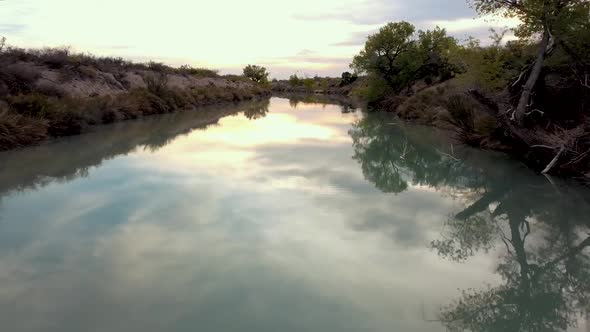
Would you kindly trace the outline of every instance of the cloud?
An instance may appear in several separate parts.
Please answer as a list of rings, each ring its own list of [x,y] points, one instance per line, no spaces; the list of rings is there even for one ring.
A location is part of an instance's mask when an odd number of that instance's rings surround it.
[[[21,32],[26,29],[26,25],[22,24],[0,24],[0,33],[8,33],[12,34]]]
[[[473,16],[475,12],[464,3],[459,1],[452,1],[448,2],[444,1],[424,0],[405,1],[401,0],[366,0],[347,3],[322,12],[306,13],[300,13],[293,16],[295,19],[310,21],[316,20],[320,21],[331,20],[343,21],[358,25],[380,25],[392,21],[404,20],[409,21],[421,21],[427,19],[451,19],[461,17]]]
[[[339,47],[343,46],[346,47],[350,47],[363,46],[366,41],[369,35],[373,34],[379,30],[377,29],[373,29],[369,30],[360,32],[355,32],[351,33],[349,38],[340,42],[334,43],[330,45],[332,46]]]
[[[463,1],[417,0],[300,0],[296,2],[281,2],[274,0],[220,0],[208,3],[205,11],[199,1],[169,0],[165,6],[140,0],[104,0],[98,5],[91,6],[78,0],[13,0],[0,2],[0,33],[6,36],[12,45],[28,48],[69,45],[75,50],[105,56],[125,57],[133,60],[152,59],[172,65],[189,65],[216,68],[228,73],[239,73],[247,63],[259,63],[267,66],[273,77],[283,78],[297,70],[324,75],[339,75],[362,46],[368,34],[375,32],[378,27],[389,21],[407,20],[422,28],[440,24],[455,28],[476,15]],[[462,30],[454,30],[456,35],[482,35],[488,30],[482,26],[468,26]],[[138,8],[142,8],[141,15],[136,15]],[[264,16],[264,20],[251,19]]]
[[[398,195],[385,195],[364,179],[360,166],[350,157],[353,153],[347,131],[356,114],[342,114],[337,106],[302,105],[293,111],[288,100],[273,98],[270,107],[274,116],[251,122],[242,116],[223,118],[218,126],[179,137],[153,153],[140,148],[115,157],[88,171],[88,178],[70,178],[50,186],[7,195],[2,204],[4,218],[0,224],[0,315],[5,330],[37,330],[47,327],[61,331],[155,331],[172,330],[235,331],[239,330],[274,331],[440,331],[439,325],[424,321],[425,302],[430,313],[456,295],[458,287],[475,287],[490,279],[493,257],[485,257],[478,266],[440,261],[427,247],[430,235],[439,233],[446,214],[455,205],[453,198],[431,191],[421,194],[417,188]],[[284,128],[323,127],[337,139],[311,140],[309,135],[299,138],[296,145],[286,144],[274,135],[293,135],[272,130],[282,123]],[[248,131],[262,131],[266,140],[239,140],[255,134]],[[227,158],[244,151],[249,158]],[[75,145],[83,136],[70,141]],[[207,154],[215,159],[202,159]]]

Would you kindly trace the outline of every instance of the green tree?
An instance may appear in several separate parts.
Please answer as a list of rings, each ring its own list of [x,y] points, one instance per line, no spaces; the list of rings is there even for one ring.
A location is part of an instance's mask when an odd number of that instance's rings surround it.
[[[450,50],[457,45],[455,39],[447,35],[444,29],[437,28],[431,31],[419,31],[416,35],[416,29],[411,23],[403,22],[389,23],[383,27],[375,34],[369,36],[364,48],[353,60],[351,67],[357,73],[366,73],[380,76],[394,92],[400,92],[417,80],[426,78],[430,79],[434,77],[446,79],[453,75],[453,69],[449,61]]]
[[[312,78],[306,78],[304,79],[303,80],[303,85],[308,91],[312,91],[314,88],[315,84],[315,80]]]
[[[524,82],[522,89],[514,114],[515,120],[522,126],[526,112],[531,104],[531,98],[534,89],[537,84],[547,56],[551,54],[556,44],[565,45],[566,41],[573,30],[587,24],[590,14],[588,0],[472,0],[476,10],[482,14],[495,14],[500,13],[505,16],[518,18],[522,23],[515,31],[517,36],[524,38],[540,37],[537,54],[532,65],[526,68],[514,85]]]
[[[384,79],[391,88],[398,91],[404,88],[408,80],[408,73],[417,69],[417,66],[411,54],[415,51],[416,45],[413,36],[415,32],[415,28],[411,23],[403,22],[389,23],[381,28],[378,33],[369,36],[364,48],[358,55],[354,57],[351,66],[357,73],[373,73],[377,74]]]
[[[340,86],[344,86],[349,85],[353,83],[358,79],[358,75],[348,72],[343,72],[341,76],[341,82]]]
[[[247,78],[257,83],[264,83],[268,82],[268,78],[269,74],[267,72],[266,68],[261,66],[255,65],[247,65],[243,70],[243,75]]]
[[[292,87],[296,87],[300,85],[301,85],[301,79],[296,75],[298,74],[294,74],[289,77],[289,83]]]

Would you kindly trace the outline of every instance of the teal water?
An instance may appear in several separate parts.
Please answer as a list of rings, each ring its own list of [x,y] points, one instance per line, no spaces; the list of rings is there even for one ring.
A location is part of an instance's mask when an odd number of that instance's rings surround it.
[[[406,125],[384,114],[363,112],[348,104],[279,98],[263,101],[160,116],[102,127],[86,135],[62,139],[41,146],[0,154],[0,331],[80,331],[257,331],[590,331],[586,316],[590,310],[590,193],[578,185],[540,176],[502,155],[456,146],[443,134],[432,129]]]

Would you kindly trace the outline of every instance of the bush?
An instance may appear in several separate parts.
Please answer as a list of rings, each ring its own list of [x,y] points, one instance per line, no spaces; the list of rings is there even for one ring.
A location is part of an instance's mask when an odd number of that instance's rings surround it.
[[[50,97],[36,93],[33,93],[25,95],[19,95],[10,97],[7,99],[10,105],[10,108],[15,112],[21,115],[25,115],[31,117],[46,117],[47,115],[55,110],[55,105]]]
[[[349,85],[353,83],[358,79],[358,75],[350,73],[351,72],[345,72],[343,73],[342,73],[340,86],[342,87],[343,86]]]
[[[69,48],[64,48],[50,49],[46,48],[39,55],[41,62],[45,64],[49,67],[53,69],[59,69],[64,67],[70,63],[70,52]]]
[[[444,85],[438,85],[440,86],[433,87],[423,90],[408,98],[397,108],[397,114],[401,117],[407,119],[416,120],[421,123],[426,124],[434,124],[439,118],[440,113],[447,104],[448,87]]]
[[[294,74],[289,77],[289,83],[292,87],[296,87],[301,85],[302,83],[301,79],[295,74]]]
[[[268,82],[268,79],[269,73],[267,72],[265,67],[254,65],[247,65],[243,70],[243,76],[257,83],[264,83]]]
[[[163,73],[167,73],[169,68],[169,67],[165,65],[162,63],[151,61],[147,64],[148,69],[156,72]]]
[[[387,93],[391,92],[391,90],[387,83],[380,77],[371,75],[367,81],[366,85],[357,89],[354,93],[357,96],[362,98],[367,101],[369,105],[375,104],[375,103],[383,98]]]
[[[42,120],[36,119],[16,114],[6,109],[0,109],[0,150],[4,150],[26,146],[36,144],[47,138],[47,124]]]
[[[25,93],[33,91],[37,80],[41,77],[41,74],[35,66],[23,63],[14,63],[8,64],[2,63],[0,66],[0,80],[6,85],[7,91],[5,92],[12,94]]]
[[[161,74],[148,74],[144,79],[146,83],[148,91],[158,96],[164,95],[168,90],[168,78],[166,74],[159,73]]]
[[[182,65],[177,71],[179,74],[184,75],[188,75],[198,77],[218,77],[218,71],[205,68],[194,68],[189,65]]]

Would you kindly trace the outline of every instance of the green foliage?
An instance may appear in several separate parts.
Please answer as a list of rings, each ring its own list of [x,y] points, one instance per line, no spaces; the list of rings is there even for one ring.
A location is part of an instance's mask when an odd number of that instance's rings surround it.
[[[444,29],[437,28],[431,31],[419,31],[416,37],[414,25],[404,21],[395,23],[390,23],[381,28],[378,33],[369,36],[364,48],[353,60],[351,67],[355,72],[372,74],[381,77],[394,91],[399,92],[409,87],[415,81],[421,79],[427,79],[431,81],[435,79],[443,81],[453,76],[455,69],[448,59],[452,49],[456,47],[456,40],[447,35]]]
[[[492,29],[491,36],[492,44],[486,47],[480,46],[480,41],[472,38],[462,45],[458,47],[451,53],[450,60],[459,70],[460,74],[457,77],[456,83],[466,88],[477,88],[488,93],[496,93],[506,88],[515,77],[517,77],[522,69],[526,64],[531,62],[535,52],[534,45],[526,42],[518,41],[512,41],[503,45],[502,41],[506,31],[499,33]]]
[[[306,78],[301,81],[304,83],[302,83],[305,88],[309,91],[313,91],[314,89],[315,83],[314,79],[310,78]]]
[[[243,75],[254,82],[259,83],[267,83],[269,74],[267,73],[266,68],[261,66],[255,65],[247,65],[243,70]]]
[[[301,85],[302,84],[301,79],[296,75],[298,74],[294,74],[289,77],[289,83],[292,87],[296,87]]]
[[[341,81],[340,86],[344,86],[352,84],[358,79],[358,75],[356,73],[344,72],[343,72],[341,77]]]
[[[392,90],[387,83],[380,75],[370,74],[366,83],[364,86],[356,88],[353,92],[354,95],[361,98],[366,101],[370,104],[374,103],[380,100],[386,96],[390,92],[392,92]]]
[[[567,30],[573,26],[581,23],[588,19],[590,5],[587,0],[537,0],[515,1],[493,0],[472,0],[475,9],[482,14],[501,14],[507,17],[514,17],[519,19],[522,23],[515,31],[517,36],[524,38],[530,38],[549,30],[555,37],[560,38]]]

